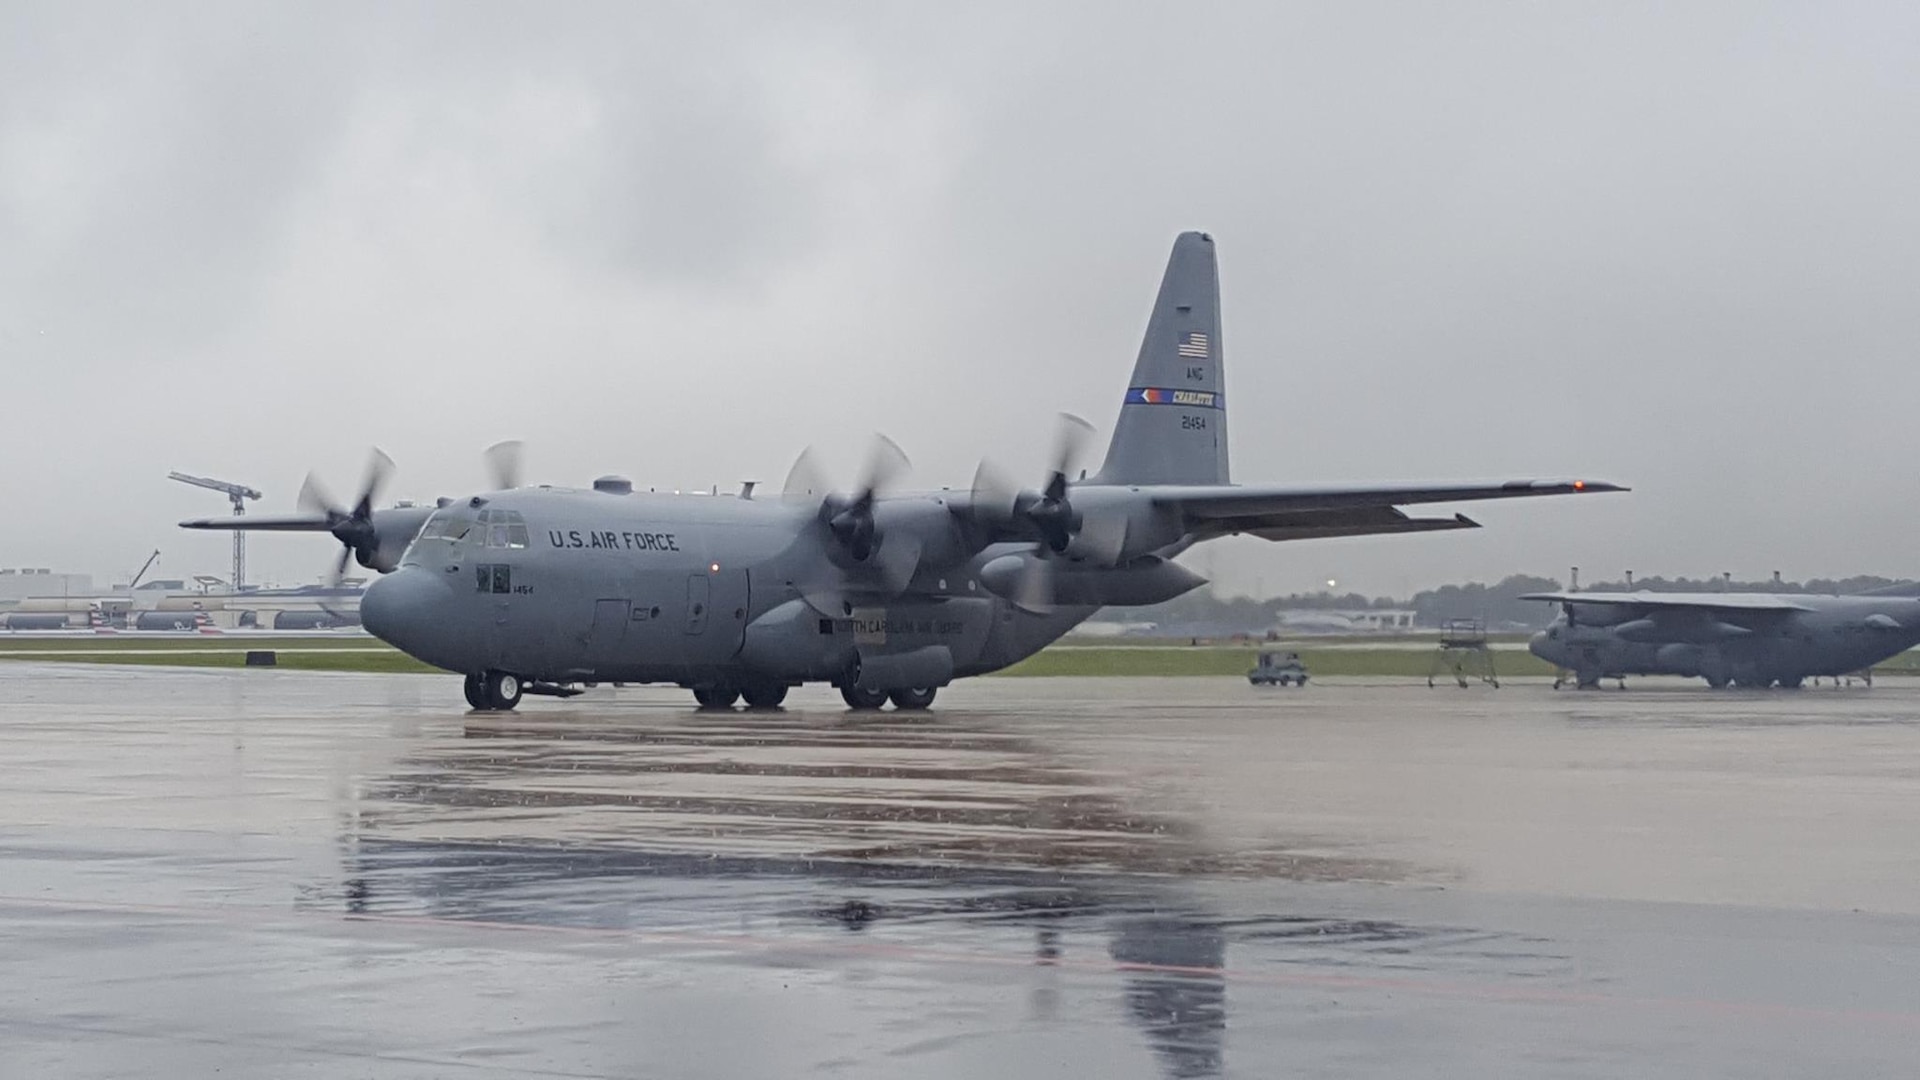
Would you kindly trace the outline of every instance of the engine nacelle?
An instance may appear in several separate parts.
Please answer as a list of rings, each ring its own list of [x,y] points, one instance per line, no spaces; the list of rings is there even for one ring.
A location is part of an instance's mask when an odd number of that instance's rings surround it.
[[[857,656],[852,636],[821,632],[822,617],[804,601],[796,599],[779,605],[755,619],[745,627],[740,656],[743,662],[758,673],[777,679],[807,680],[835,678],[852,666]]]
[[[1616,624],[1611,630],[1623,640],[1644,644],[1678,643],[1709,644],[1752,635],[1750,629],[1694,613],[1673,612],[1665,615],[1639,618]]]
[[[870,654],[863,650],[859,658],[856,683],[860,688],[871,690],[921,689],[944,686],[952,681],[955,666],[951,652],[945,645],[927,645],[900,652]]]
[[[1669,644],[1661,647],[1655,652],[1655,660],[1663,671],[1686,677],[1696,677],[1700,675],[1704,662],[1704,650],[1697,645],[1687,644]]]
[[[1119,567],[1103,568],[1075,564],[1064,558],[1055,559],[1052,569],[1052,603],[1065,606],[1133,606],[1154,604],[1175,598],[1205,583],[1206,579],[1176,562],[1155,556],[1145,556]],[[1035,556],[1029,553],[1003,555],[987,562],[979,572],[980,581],[989,591],[1004,597],[1015,598]]]

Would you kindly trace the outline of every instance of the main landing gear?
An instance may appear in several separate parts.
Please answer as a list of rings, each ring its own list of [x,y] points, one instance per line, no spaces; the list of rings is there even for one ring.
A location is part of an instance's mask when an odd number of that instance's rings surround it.
[[[936,695],[937,688],[908,688],[889,691],[877,689],[868,689],[851,684],[840,687],[843,699],[851,710],[870,711],[881,709],[890,699],[897,710],[910,711],[921,711],[930,707]]]
[[[520,678],[512,674],[498,671],[490,671],[483,674],[466,676],[464,683],[465,697],[471,707],[481,711],[506,711],[514,709],[521,701],[525,688]]]
[[[756,682],[737,687],[723,684],[692,689],[700,709],[711,710],[731,709],[735,703],[743,698],[747,707],[751,709],[771,709],[779,707],[784,701],[789,689],[786,684],[771,682],[762,683]]]

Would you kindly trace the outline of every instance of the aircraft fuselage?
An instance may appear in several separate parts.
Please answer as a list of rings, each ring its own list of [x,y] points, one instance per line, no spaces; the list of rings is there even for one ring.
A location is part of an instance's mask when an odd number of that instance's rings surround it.
[[[1861,671],[1920,644],[1920,598],[1876,596],[1794,596],[1794,602],[1807,608],[1764,619],[1730,615],[1646,619],[1577,604],[1571,622],[1565,614],[1529,641],[1530,652],[1573,673],[1581,683],[1628,675],[1673,675],[1704,678],[1712,685],[1797,685],[1806,678],[1839,676]]]
[[[1023,545],[993,545],[949,567],[929,566],[917,574],[906,591],[882,604],[846,603],[834,609],[802,595],[819,555],[801,540],[813,507],[773,498],[519,489],[445,507],[405,552],[397,571],[372,583],[362,604],[363,622],[377,636],[427,663],[463,674],[504,669],[536,682],[664,682],[692,686],[841,680],[862,665],[909,663],[914,685],[942,685],[953,678],[997,670],[1040,650],[1096,610],[1094,606],[1062,606],[1043,615],[1024,611],[982,587],[979,570]]]

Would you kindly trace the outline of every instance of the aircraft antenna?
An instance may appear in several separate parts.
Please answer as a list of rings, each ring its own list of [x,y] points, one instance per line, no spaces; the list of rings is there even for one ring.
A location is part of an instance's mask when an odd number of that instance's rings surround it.
[[[168,474],[168,479],[198,487],[221,492],[227,495],[236,517],[244,516],[245,511],[244,502],[249,499],[258,501],[262,496],[261,492],[243,484],[186,474],[175,471]],[[238,594],[244,582],[245,569],[246,531],[236,528],[232,540],[232,569],[231,586],[234,593]]]

